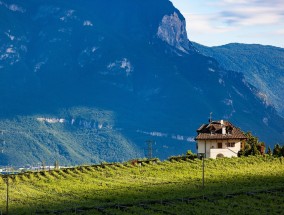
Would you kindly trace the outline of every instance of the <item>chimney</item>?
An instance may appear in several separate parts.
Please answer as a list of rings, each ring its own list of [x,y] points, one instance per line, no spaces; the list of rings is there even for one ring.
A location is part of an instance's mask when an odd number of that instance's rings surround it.
[[[226,133],[226,126],[224,124],[224,120],[220,120],[220,123],[222,127],[222,134],[225,135]]]
[[[224,125],[222,128],[222,134],[225,135],[226,133],[226,127]]]

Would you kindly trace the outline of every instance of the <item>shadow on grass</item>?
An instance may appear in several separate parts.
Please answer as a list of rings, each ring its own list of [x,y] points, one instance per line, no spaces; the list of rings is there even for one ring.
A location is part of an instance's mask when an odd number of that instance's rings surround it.
[[[9,209],[10,214],[41,214],[71,212],[77,209],[87,211],[91,209],[108,208],[116,207],[120,205],[123,206],[147,204],[154,204],[158,202],[175,201],[180,199],[209,198],[218,198],[230,195],[237,195],[249,192],[251,193],[260,192],[272,191],[276,189],[283,189],[284,175],[280,173],[273,176],[236,176],[230,179],[225,175],[220,181],[209,177],[205,179],[205,187],[202,189],[202,179],[177,181],[171,181],[160,183],[149,183],[144,186],[133,184],[129,186],[117,187],[106,186],[102,189],[92,188],[91,185],[88,189],[84,188],[84,181],[78,177],[73,183],[68,191],[68,184],[61,188],[62,179],[53,185],[54,181],[41,181],[33,182],[29,185],[25,183],[19,182],[10,183],[10,191],[12,192],[10,196]],[[2,182],[0,185],[2,203],[6,203],[3,199],[5,191],[4,185]],[[5,204],[0,205],[0,210],[5,215]],[[33,195],[29,195],[31,192]]]

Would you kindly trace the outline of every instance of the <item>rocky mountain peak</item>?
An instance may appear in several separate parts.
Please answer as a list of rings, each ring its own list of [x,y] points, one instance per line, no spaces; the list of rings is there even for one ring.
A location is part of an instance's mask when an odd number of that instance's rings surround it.
[[[158,38],[159,38],[167,43],[171,46],[175,47],[183,52],[188,53],[189,47],[189,41],[187,35],[186,27],[186,23],[184,19],[182,20],[176,12],[172,13],[174,14],[169,15],[165,15],[161,21],[161,22],[158,28],[157,34]]]

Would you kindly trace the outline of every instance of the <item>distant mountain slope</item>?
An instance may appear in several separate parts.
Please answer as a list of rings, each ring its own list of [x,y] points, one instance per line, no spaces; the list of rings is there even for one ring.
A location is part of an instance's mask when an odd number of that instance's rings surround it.
[[[207,47],[194,43],[194,45],[201,53],[214,58],[218,61],[223,68],[243,73],[248,82],[256,87],[259,91],[258,96],[263,99],[266,104],[273,105],[280,114],[284,117],[284,49],[276,47],[253,44],[249,45],[236,43],[214,47]]]
[[[119,161],[146,156],[147,150],[146,140],[154,140],[153,155],[163,159],[173,155],[185,153],[187,149],[195,150],[194,137],[197,129],[207,118],[212,111],[215,119],[225,118],[245,130],[251,130],[263,140],[273,143],[284,139],[284,121],[271,106],[266,106],[256,93],[256,88],[245,82],[242,73],[221,69],[215,59],[199,54],[187,38],[185,19],[169,0],[139,0],[79,1],[32,0],[11,2],[0,0],[0,25],[3,30],[0,34],[0,130],[5,130],[0,139],[6,140],[0,142],[0,165],[14,165],[33,164],[44,161],[51,164],[58,160],[62,164],[74,164],[107,161]]]

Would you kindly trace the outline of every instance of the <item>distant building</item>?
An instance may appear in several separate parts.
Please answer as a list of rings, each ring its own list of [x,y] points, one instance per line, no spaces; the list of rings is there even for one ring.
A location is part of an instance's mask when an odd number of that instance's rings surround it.
[[[203,124],[197,131],[198,134],[195,139],[197,142],[197,149],[198,153],[205,153],[206,158],[229,157],[236,157],[238,153],[244,146],[244,142],[247,138],[240,129],[236,127],[228,121],[221,120],[219,121],[211,121],[207,124]]]

